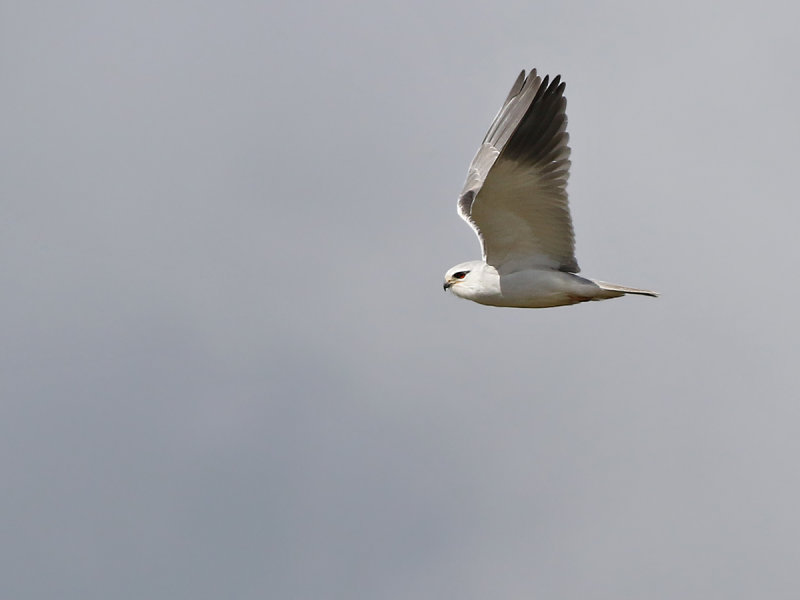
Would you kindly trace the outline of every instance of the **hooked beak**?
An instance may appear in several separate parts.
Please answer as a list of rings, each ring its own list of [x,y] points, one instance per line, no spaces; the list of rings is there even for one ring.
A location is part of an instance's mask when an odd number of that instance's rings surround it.
[[[448,281],[443,284],[443,290],[446,291],[451,287],[452,283]]]

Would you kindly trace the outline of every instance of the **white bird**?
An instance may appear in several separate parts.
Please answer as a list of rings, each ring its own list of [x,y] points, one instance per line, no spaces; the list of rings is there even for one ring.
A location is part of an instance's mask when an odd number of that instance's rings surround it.
[[[544,308],[619,297],[628,294],[658,296],[656,292],[607,283],[578,276],[579,268],[574,253],[574,237],[566,189],[570,166],[564,84],[557,75],[548,85],[549,75],[542,80],[533,69],[527,77],[521,72],[489,129],[470,167],[465,185],[458,202],[458,212],[474,229],[481,243],[483,260],[462,263],[451,268],[445,274],[444,288],[458,296],[485,305],[530,308]]]

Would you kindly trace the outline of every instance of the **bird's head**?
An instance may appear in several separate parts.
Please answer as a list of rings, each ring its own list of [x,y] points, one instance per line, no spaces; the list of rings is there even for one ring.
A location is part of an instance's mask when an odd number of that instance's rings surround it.
[[[449,269],[445,275],[443,288],[445,291],[450,290],[458,295],[458,291],[462,288],[469,287],[473,279],[478,268],[482,263],[478,261],[472,261],[459,264]]]

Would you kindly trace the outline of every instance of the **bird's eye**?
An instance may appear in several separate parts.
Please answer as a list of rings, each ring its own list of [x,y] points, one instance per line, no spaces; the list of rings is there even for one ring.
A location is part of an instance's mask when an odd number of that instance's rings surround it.
[[[460,280],[461,279],[462,279],[466,276],[467,272],[461,271],[463,272],[457,272],[453,274],[453,277]]]

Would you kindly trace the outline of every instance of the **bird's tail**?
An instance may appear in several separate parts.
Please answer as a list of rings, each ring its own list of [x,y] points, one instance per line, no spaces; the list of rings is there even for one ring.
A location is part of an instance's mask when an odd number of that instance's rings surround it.
[[[653,291],[623,286],[600,281],[593,280],[601,289],[612,292],[618,292],[622,294],[631,294],[658,297],[658,293]]]

